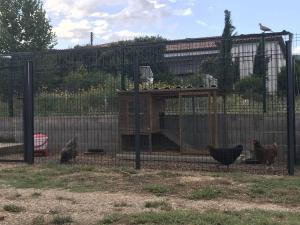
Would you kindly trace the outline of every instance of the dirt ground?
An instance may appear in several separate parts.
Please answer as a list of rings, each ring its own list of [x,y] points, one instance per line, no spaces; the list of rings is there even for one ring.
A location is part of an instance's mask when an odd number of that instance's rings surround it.
[[[8,185],[0,184],[0,221],[1,225],[33,225],[32,221],[38,216],[43,215],[48,223],[55,214],[66,215],[71,215],[74,221],[72,224],[77,225],[77,224],[94,225],[107,214],[116,213],[127,214],[159,209],[150,209],[145,207],[145,202],[150,201],[164,201],[169,203],[173,209],[190,209],[202,211],[210,209],[237,211],[247,209],[257,209],[284,212],[300,212],[300,206],[294,206],[290,207],[279,204],[247,202],[247,201],[233,199],[211,200],[192,200],[170,195],[158,197],[150,193],[149,194],[124,191],[118,191],[116,194],[108,191],[102,191],[78,193],[60,189],[35,189],[31,188],[25,189],[17,189]],[[196,181],[213,181],[220,178],[205,175],[184,173],[180,176],[180,182],[188,185]],[[9,204],[20,205],[26,210],[19,213],[13,213],[5,211],[3,207]],[[0,164],[0,171],[5,168],[13,168],[17,165],[11,164]]]

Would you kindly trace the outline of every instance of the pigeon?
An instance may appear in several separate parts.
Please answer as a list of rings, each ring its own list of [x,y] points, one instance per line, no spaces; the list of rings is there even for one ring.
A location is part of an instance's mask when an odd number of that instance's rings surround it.
[[[268,31],[272,32],[273,31],[269,28],[265,26],[260,23],[259,22],[260,29],[264,32],[268,32]]]

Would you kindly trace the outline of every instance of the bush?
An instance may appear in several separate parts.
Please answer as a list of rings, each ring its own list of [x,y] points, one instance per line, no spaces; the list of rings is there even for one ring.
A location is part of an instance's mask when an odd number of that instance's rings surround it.
[[[199,74],[195,74],[193,75],[187,76],[183,78],[177,78],[175,79],[176,83],[180,83],[182,86],[186,86],[199,87],[203,85],[204,85],[203,76],[204,75]]]
[[[73,222],[73,219],[69,216],[63,216],[57,215],[56,217],[55,215],[52,221],[52,223],[58,225],[69,224]]]
[[[216,198],[220,196],[221,195],[221,191],[217,189],[215,189],[211,187],[204,187],[206,188],[202,188],[195,191],[191,194],[190,199],[197,200],[208,200]]]
[[[145,208],[156,208],[156,209],[158,208],[162,210],[168,211],[172,210],[172,207],[168,202],[164,201],[149,201],[145,202]]]
[[[170,190],[166,187],[162,185],[158,184],[149,184],[145,186],[144,187],[145,190],[154,194],[158,196],[162,196],[168,193],[169,191]]]
[[[4,205],[3,209],[8,212],[17,213],[24,211],[25,211],[25,208],[21,206],[19,206],[12,204],[8,204],[10,205]]]
[[[244,78],[240,80],[235,83],[235,90],[241,94],[244,98],[253,98],[257,100],[261,100],[263,95],[264,88],[263,87],[263,80],[262,78],[255,75],[251,75],[249,76]]]

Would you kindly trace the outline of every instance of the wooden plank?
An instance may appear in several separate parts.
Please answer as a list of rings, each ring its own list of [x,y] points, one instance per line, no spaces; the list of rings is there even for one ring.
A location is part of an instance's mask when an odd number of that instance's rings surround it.
[[[22,153],[24,151],[24,147],[23,143],[0,143],[0,156],[5,155],[20,153]]]
[[[141,157],[143,161],[155,161],[176,162],[195,163],[219,163],[212,158],[213,157],[207,156],[202,156],[176,155],[177,154],[171,155],[172,154],[167,155],[164,153],[158,154],[160,153],[141,153]],[[135,156],[134,153],[119,153],[121,154],[116,154],[117,159],[126,160],[135,160]]]

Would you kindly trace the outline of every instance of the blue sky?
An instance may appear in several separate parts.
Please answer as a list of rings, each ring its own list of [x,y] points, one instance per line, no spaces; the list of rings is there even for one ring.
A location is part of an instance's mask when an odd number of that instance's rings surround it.
[[[300,0],[294,0],[285,1],[279,0],[251,0],[246,1],[238,0],[44,0],[44,7],[57,35],[58,43],[56,47],[60,49],[74,46],[76,44],[85,44],[89,42],[89,34],[92,30],[95,34],[95,43],[98,44],[121,40],[131,39],[136,36],[147,35],[160,35],[169,39],[175,39],[212,36],[221,35],[224,24],[224,10],[227,9],[231,11],[233,24],[239,34],[256,33],[260,32],[258,25],[259,21],[269,27],[274,31],[281,31],[284,29],[295,33],[300,32],[300,20],[298,16],[300,8]]]

